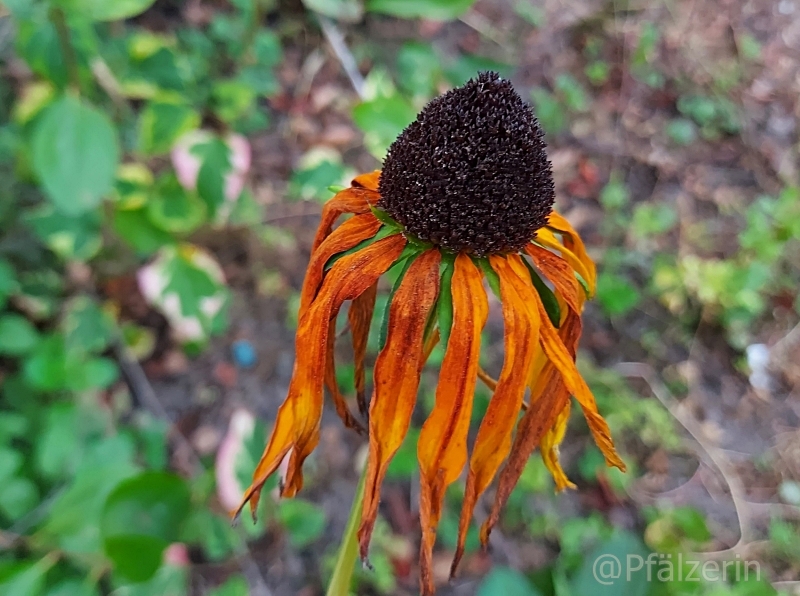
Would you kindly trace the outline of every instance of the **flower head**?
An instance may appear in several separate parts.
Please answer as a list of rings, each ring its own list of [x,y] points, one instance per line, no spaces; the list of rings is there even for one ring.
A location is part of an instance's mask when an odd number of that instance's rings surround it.
[[[552,210],[554,198],[552,175],[537,120],[509,83],[493,73],[487,73],[430,102],[391,147],[382,170],[360,176],[325,205],[302,290],[294,370],[287,397],[278,412],[273,431],[244,500],[255,510],[264,481],[284,462],[281,495],[291,497],[303,487],[302,464],[319,441],[324,385],[345,425],[369,434],[369,451],[362,519],[358,534],[362,559],[366,559],[386,471],[409,429],[423,366],[434,345],[440,341],[445,349],[434,406],[420,432],[417,451],[420,470],[421,592],[433,594],[432,553],[446,489],[468,468],[453,573],[459,561],[476,502],[499,474],[492,511],[480,531],[484,545],[529,456],[538,446],[559,490],[572,486],[558,462],[558,446],[564,437],[572,395],[581,407],[608,465],[624,468],[593,398],[575,363],[584,300],[594,292],[595,270],[579,236],[565,219]],[[350,410],[336,383],[333,352],[336,316],[346,300],[354,350],[356,396],[360,412],[369,421],[367,430]],[[367,404],[364,360],[379,278],[394,265],[401,271],[384,318],[381,348],[374,365],[374,390]],[[490,379],[479,367],[480,343],[489,308],[486,285],[501,301],[504,324],[504,362],[498,380]],[[494,392],[470,450],[467,445],[474,389],[481,378]],[[343,214],[353,214],[334,230],[335,221]]]

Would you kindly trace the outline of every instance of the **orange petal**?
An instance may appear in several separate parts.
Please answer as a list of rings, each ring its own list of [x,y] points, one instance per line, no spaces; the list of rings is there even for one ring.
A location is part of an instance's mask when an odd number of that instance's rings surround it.
[[[573,311],[580,314],[582,310],[584,300],[579,288],[579,284],[574,274],[574,270],[565,259],[535,244],[528,244],[525,249],[536,267],[552,282],[557,294],[561,296]]]
[[[438,294],[440,254],[437,249],[430,249],[418,256],[409,267],[390,305],[386,343],[376,360],[374,372],[374,392],[370,405],[369,433],[370,447],[361,524],[358,531],[361,558],[366,561],[369,543],[377,514],[381,485],[389,463],[406,435],[416,400],[421,371],[424,364],[423,351],[424,333],[429,314]]]
[[[583,265],[587,272],[588,277],[584,278],[591,290],[593,296],[596,285],[596,270],[594,262],[588,255],[584,244],[580,236],[566,219],[555,211],[552,211],[549,217],[547,226],[557,231],[563,236],[563,243],[566,248],[570,250]]]
[[[445,489],[458,478],[467,460],[467,438],[477,377],[481,335],[488,313],[488,302],[482,283],[482,273],[463,252],[456,257],[451,284],[453,311],[453,322],[439,377],[434,408],[421,429],[417,450],[421,473],[420,516],[422,539],[420,554],[420,579],[422,594],[432,594],[435,590],[432,575],[432,553],[441,512]]]
[[[607,423],[598,412],[596,403],[588,387],[576,367],[573,359],[570,355],[564,343],[549,320],[542,323],[540,338],[540,343],[549,360],[560,373],[567,388],[571,394],[575,396],[582,408],[588,424],[596,443],[603,453],[609,466],[615,466],[624,471],[625,465],[616,452]],[[537,306],[542,314],[546,311],[537,293],[534,293]]]
[[[366,418],[367,414],[367,407],[365,391],[366,382],[364,364],[370,327],[375,306],[377,291],[377,284],[375,284],[353,301],[349,310],[348,316],[352,337],[354,357],[355,377],[355,387],[358,406],[362,415]]]
[[[374,170],[373,172],[362,174],[354,178],[351,182],[352,186],[357,186],[365,188],[369,190],[377,192],[378,190],[378,186],[381,173],[381,170]]]
[[[301,293],[298,320],[302,317],[316,296],[325,274],[324,268],[327,262],[335,255],[348,250],[356,246],[361,242],[374,236],[383,224],[370,213],[355,216],[342,223],[337,229],[312,251],[311,258],[306,271]]]
[[[560,464],[559,457],[559,446],[563,440],[569,419],[571,409],[569,400],[567,401],[562,411],[558,414],[554,425],[544,433],[540,443],[541,456],[546,466],[553,477],[556,484],[556,490],[560,492],[566,488],[576,488],[574,484],[569,480]]]
[[[351,412],[344,397],[340,391],[336,377],[335,366],[336,317],[330,320],[327,341],[326,357],[325,386],[331,395],[337,413],[346,427],[354,430],[360,434],[366,436],[366,430]],[[365,293],[370,292],[369,288]]]
[[[562,244],[551,230],[547,228],[542,228],[538,230],[534,241],[539,244],[546,247],[559,252],[563,258],[567,261],[574,271],[582,277],[588,286],[589,296],[593,296],[595,289],[595,275],[587,265],[569,249]]]
[[[323,206],[320,225],[317,230],[312,247],[313,253],[331,233],[335,221],[344,213],[362,214],[369,213],[372,205],[376,205],[380,197],[375,191],[357,187],[346,189],[336,194]]]
[[[518,255],[511,255],[506,258],[492,254],[488,259],[500,282],[504,323],[504,362],[495,391],[479,429],[471,457],[459,527],[458,543],[451,570],[453,576],[462,555],[467,532],[477,500],[491,482],[500,465],[510,451],[512,433],[518,418],[537,343],[541,316],[533,301],[534,290],[527,269]]]
[[[345,300],[354,299],[372,285],[393,264],[404,248],[406,241],[401,235],[394,235],[378,241],[360,251],[344,257],[335,263],[327,276],[317,297],[299,322],[296,340],[296,359],[287,397],[279,409],[271,436],[253,476],[253,482],[246,492],[242,503],[237,510],[236,516],[248,501],[257,499],[264,482],[273,473],[287,453],[293,449],[283,493],[291,496],[302,487],[301,467],[304,460],[317,443],[322,404],[322,388],[326,358],[329,323]]]

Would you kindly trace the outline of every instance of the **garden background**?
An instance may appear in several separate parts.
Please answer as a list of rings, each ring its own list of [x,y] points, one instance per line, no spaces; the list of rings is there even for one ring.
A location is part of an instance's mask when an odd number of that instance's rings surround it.
[[[459,578],[447,583],[462,486],[450,489],[434,558],[441,595],[755,595],[800,593],[800,72],[800,2],[783,0],[6,0],[0,8],[0,592],[10,596],[316,595],[324,593],[365,454],[364,440],[346,430],[327,407],[320,445],[308,461],[306,488],[293,501],[264,497],[259,522],[231,526],[228,514],[247,483],[291,374],[298,293],[322,203],[356,173],[377,169],[387,146],[430,98],[490,68],[509,78],[534,107],[546,133],[556,180],[557,206],[582,234],[599,267],[598,298],[587,306],[579,362],[630,468],[626,475],[605,468],[580,416],[574,418],[562,450],[565,469],[579,489],[558,495],[538,455],[531,459],[486,552],[480,552],[474,528]],[[354,594],[416,594],[418,535],[414,429],[390,468],[371,556],[375,571],[357,570]],[[598,554],[647,555],[758,562],[761,578],[696,581],[665,577],[602,585],[591,573]],[[485,368],[496,373],[502,361],[502,321],[497,310],[485,328]],[[416,432],[431,406],[439,351],[426,369],[415,419]],[[338,379],[352,396],[352,370],[343,347]],[[478,421],[490,395],[480,387],[473,418]]]

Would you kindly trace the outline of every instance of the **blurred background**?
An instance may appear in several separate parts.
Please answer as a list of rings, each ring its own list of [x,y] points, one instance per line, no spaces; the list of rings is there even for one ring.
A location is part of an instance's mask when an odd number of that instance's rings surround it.
[[[606,469],[579,414],[572,421],[562,451],[565,469],[579,490],[558,494],[537,454],[530,460],[485,553],[473,528],[459,578],[447,584],[463,485],[450,489],[434,555],[441,595],[751,595],[800,593],[800,148],[800,2],[792,0],[5,0],[0,15],[0,594],[11,596],[315,595],[324,593],[365,454],[363,440],[345,429],[327,406],[320,445],[306,464],[306,486],[297,499],[280,501],[265,492],[258,522],[231,527],[228,515],[248,481],[291,376],[298,293],[322,203],[356,173],[377,169],[387,146],[429,99],[486,69],[500,71],[532,103],[546,132],[556,179],[558,208],[582,234],[600,270],[597,299],[587,305],[579,362],[630,468],[624,475]],[[415,439],[432,402],[440,350],[426,369],[413,428],[391,467],[372,547],[373,572],[357,571],[353,594],[417,594],[418,499]],[[672,573],[603,585],[592,573],[598,554],[649,556],[675,562]],[[502,363],[502,323],[496,304],[484,336],[484,367],[496,374]],[[696,561],[750,561],[749,574],[689,574],[677,556]],[[343,344],[338,367],[340,383],[353,395],[351,358]],[[479,386],[473,422],[478,421],[491,395]]]

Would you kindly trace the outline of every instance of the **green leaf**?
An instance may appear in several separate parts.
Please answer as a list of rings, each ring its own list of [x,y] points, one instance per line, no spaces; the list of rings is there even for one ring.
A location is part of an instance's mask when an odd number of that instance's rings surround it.
[[[531,99],[534,105],[536,114],[540,122],[546,133],[551,134],[557,134],[566,128],[567,123],[565,110],[561,102],[551,93],[545,89],[541,88],[535,88],[531,90]]]
[[[139,148],[145,155],[157,155],[167,153],[172,147],[175,141],[183,134],[197,128],[201,121],[200,115],[193,109],[179,100],[161,99],[150,102],[141,112],[139,122]]]
[[[141,14],[153,4],[156,0],[57,0],[52,3],[61,6],[68,12],[78,17],[88,18],[94,21],[110,21],[123,20]]]
[[[225,178],[231,169],[231,150],[227,143],[215,137],[206,143],[199,144],[192,147],[191,152],[201,158],[202,162],[197,178],[197,191],[200,197],[205,203],[210,217],[214,217],[219,206],[225,202]]]
[[[109,495],[103,510],[100,527],[106,553],[113,561],[117,570],[123,575],[134,581],[145,581],[153,577],[160,565],[163,551],[172,542],[178,539],[180,528],[188,513],[190,504],[190,492],[184,480],[170,473],[149,471],[124,481]]]
[[[541,596],[540,592],[533,586],[523,574],[513,569],[505,567],[495,567],[481,582],[477,590],[477,596]]]
[[[116,209],[113,214],[112,225],[116,233],[138,253],[143,256],[148,256],[154,253],[163,246],[173,244],[174,240],[171,234],[155,226],[150,220],[147,213],[147,208],[143,208],[134,210]]]
[[[389,146],[397,137],[416,117],[416,109],[404,98],[397,94],[387,97],[383,96],[357,105],[353,111],[353,119],[365,135],[364,142],[368,149],[375,157],[382,159]]]
[[[167,174],[160,179],[157,185],[156,192],[147,205],[147,214],[151,222],[158,228],[164,231],[176,234],[188,233],[194,230],[205,221],[207,212],[206,205],[194,192],[185,190],[173,174]]]
[[[397,56],[398,81],[403,90],[412,95],[420,95],[427,98],[435,93],[437,80],[442,75],[442,70],[438,56],[429,43],[407,42],[400,49]]]
[[[86,581],[82,582],[77,580],[68,580],[60,583],[48,590],[45,596],[98,596],[98,592],[97,589]]]
[[[55,480],[72,475],[79,462],[83,447],[81,437],[78,415],[75,404],[58,403],[49,407],[45,413],[43,429],[39,435],[34,448],[34,461],[38,472],[45,478],[49,480]]]
[[[340,183],[345,176],[345,166],[340,162],[324,159],[312,166],[295,170],[290,179],[288,192],[293,197],[308,200],[313,200],[324,202],[331,198],[334,194],[329,188],[333,185]]]
[[[78,215],[96,207],[104,196],[112,190],[119,157],[118,141],[114,127],[105,114],[71,96],[67,95],[49,106],[41,117],[33,133],[32,146],[33,167],[47,196],[61,212],[67,215]]]
[[[561,320],[561,311],[556,297],[552,290],[546,285],[537,272],[533,268],[527,260],[522,259],[529,271],[534,287],[539,295],[550,320],[554,327],[559,328]]]
[[[449,20],[454,19],[462,15],[471,7],[475,0],[366,0],[366,11],[381,13],[409,19],[420,18],[431,20]]]
[[[450,83],[456,86],[460,86],[464,84],[469,80],[476,77],[480,71],[495,71],[504,77],[508,77],[513,73],[514,67],[508,64],[478,55],[468,54],[464,54],[459,56],[456,61],[446,66],[445,70],[445,74]]]
[[[245,81],[232,79],[219,81],[214,84],[212,91],[212,108],[215,114],[225,123],[232,124],[246,116],[255,107],[256,91]]]
[[[95,389],[105,389],[112,385],[119,377],[119,370],[115,362],[108,358],[101,358],[93,358],[75,363],[70,368],[71,372],[68,381],[67,387],[74,391],[83,391]]]
[[[402,282],[407,271],[420,252],[417,248],[407,245],[390,269],[398,271],[398,275],[387,300],[380,330],[380,337],[379,342],[381,351],[386,343],[392,301]]]
[[[76,296],[68,302],[61,324],[61,328],[64,333],[68,351],[85,354],[102,352],[110,345],[112,338],[114,323],[109,314],[103,311],[93,299],[87,296]]]
[[[417,460],[417,447],[420,429],[411,427],[408,431],[397,451],[390,462],[385,476],[390,479],[405,480],[409,480],[419,468]]]
[[[51,205],[44,205],[39,208],[25,214],[24,220],[34,232],[52,251],[65,260],[87,261],[97,255],[102,246],[102,238],[100,228],[100,214],[95,211],[90,211],[77,216],[66,216]]]
[[[638,571],[634,570],[640,558],[644,561],[649,553],[638,537],[625,531],[617,531],[611,538],[596,548],[584,558],[582,566],[570,583],[571,587],[570,593],[579,594],[590,594],[594,596],[640,596],[649,592],[649,585],[647,573],[648,567],[644,564]]]
[[[305,500],[295,498],[281,501],[278,511],[278,517],[289,534],[289,540],[295,548],[301,549],[311,544],[321,537],[326,527],[326,516],[324,511],[320,506]]]
[[[48,571],[57,562],[58,554],[51,553],[35,563],[30,562],[18,563],[4,562],[0,564],[0,594],[12,596],[38,596],[43,590],[45,583],[45,577]]]
[[[363,7],[360,0],[302,0],[304,5],[309,9],[326,16],[347,22],[356,22],[360,21],[363,15]]]
[[[0,482],[4,482],[9,478],[15,475],[22,465],[23,461],[23,458],[19,451],[8,447],[0,447]]]
[[[3,259],[0,259],[0,308],[4,308],[7,302],[7,298],[19,290],[19,285],[13,268],[9,262]]]
[[[24,355],[32,351],[39,341],[39,335],[37,330],[26,318],[16,314],[9,313],[0,317],[0,354],[14,356],[19,356]]]
[[[40,496],[39,492],[35,484],[27,478],[19,477],[15,477],[6,480],[0,488],[0,513],[11,520],[16,521],[29,512],[38,504]]]
[[[68,377],[67,354],[63,336],[59,334],[54,334],[42,340],[37,346],[31,356],[23,362],[23,374],[25,379],[32,387],[45,391],[51,391],[62,389],[66,386]]]
[[[638,288],[629,282],[626,278],[614,273],[602,273],[598,276],[597,283],[597,297],[604,310],[610,315],[623,315],[636,307],[640,302],[642,297]]]

